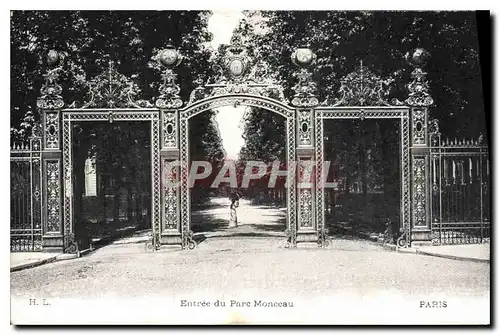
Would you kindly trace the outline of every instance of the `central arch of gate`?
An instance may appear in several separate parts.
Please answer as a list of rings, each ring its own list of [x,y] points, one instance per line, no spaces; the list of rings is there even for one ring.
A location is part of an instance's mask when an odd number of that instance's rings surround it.
[[[300,69],[297,84],[294,88],[295,94],[291,103],[284,97],[283,88],[257,72],[258,67],[251,67],[252,60],[241,45],[233,44],[227,50],[222,60],[219,75],[214,82],[198,87],[191,93],[189,102],[183,107],[178,95],[179,89],[175,82],[175,75],[173,71],[180,57],[173,48],[160,56],[160,60],[166,68],[164,75],[163,94],[155,105],[160,109],[163,130],[162,137],[161,162],[164,180],[162,192],[163,206],[162,226],[156,239],[162,244],[181,244],[183,248],[192,248],[196,245],[190,226],[189,151],[189,119],[205,111],[225,106],[236,106],[240,105],[265,109],[283,116],[286,121],[286,151],[287,167],[286,178],[287,217],[286,241],[288,246],[295,246],[298,241],[318,241],[318,229],[315,218],[315,194],[313,185],[298,187],[296,175],[311,174],[315,157],[314,128],[314,107],[318,105],[318,100],[315,95],[316,88],[306,67],[314,61],[314,54],[308,49],[298,49],[292,56],[292,60]],[[167,52],[172,60],[168,61]]]
[[[288,163],[296,160],[296,110],[277,100],[264,95],[240,94],[219,94],[209,97],[188,105],[179,112],[179,139],[178,147],[165,147],[162,151],[162,161],[164,166],[171,164],[173,159],[178,158],[180,170],[180,191],[178,195],[180,201],[175,197],[165,197],[165,208],[171,208],[178,200],[180,205],[180,216],[175,221],[173,217],[165,217],[165,223],[168,229],[174,228],[174,233],[182,238],[182,233],[185,232],[184,238],[191,242],[190,217],[190,190],[188,186],[189,146],[188,132],[189,119],[203,112],[225,106],[244,106],[260,108],[279,114],[285,118],[286,127],[286,159]],[[294,182],[286,187],[287,209],[287,228],[288,242],[292,245],[295,240],[296,224],[296,187]],[[304,227],[306,231],[314,233],[311,215],[306,221],[299,221],[299,227]],[[292,180],[294,176],[294,170],[289,168],[287,172],[287,180]],[[165,195],[172,195],[177,193],[166,188]],[[162,236],[162,241],[169,241],[168,237]]]

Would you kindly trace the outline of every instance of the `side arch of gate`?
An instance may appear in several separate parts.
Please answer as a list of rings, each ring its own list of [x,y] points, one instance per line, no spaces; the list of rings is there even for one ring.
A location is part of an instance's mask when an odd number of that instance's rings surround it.
[[[360,63],[359,68],[345,76],[341,81],[338,98],[334,99],[327,98],[315,111],[316,149],[316,163],[319,169],[323,168],[324,156],[324,141],[323,134],[324,120],[333,119],[394,119],[399,120],[400,128],[400,153],[401,187],[400,210],[400,227],[401,235],[397,242],[399,247],[407,247],[411,245],[429,245],[431,240],[430,217],[430,190],[428,181],[430,175],[428,134],[429,130],[429,107],[433,105],[433,100],[429,93],[429,83],[426,78],[427,74],[424,70],[424,66],[429,56],[428,52],[420,48],[416,48],[409,54],[408,61],[413,67],[411,74],[411,81],[407,86],[409,93],[408,97],[402,102],[396,99],[386,100],[389,92],[384,86],[384,81]],[[316,211],[319,230],[324,229],[325,218],[324,201],[324,189],[321,182],[322,172],[318,172],[316,186]]]
[[[411,206],[411,200],[410,139],[410,107],[406,106],[352,106],[320,107],[315,110],[316,134],[316,166],[321,169],[324,165],[325,161],[324,142],[324,122],[328,120],[370,120],[391,119],[399,122],[399,147],[400,155],[399,159],[400,171],[400,229],[402,236],[398,242],[402,247],[409,245]],[[324,181],[319,178],[324,178],[321,172],[317,174],[316,190],[317,222],[320,227],[325,226],[325,190],[322,186]]]
[[[74,214],[74,191],[75,175],[73,169],[73,148],[72,126],[74,123],[89,122],[148,122],[150,127],[151,189],[151,227],[153,236],[157,236],[157,233],[160,229],[160,134],[159,110],[153,108],[141,108],[137,106],[132,106],[127,108],[96,109],[92,108],[86,109],[65,109],[61,110],[62,120],[62,165],[63,167],[61,175],[62,179],[63,199],[62,205],[63,209],[62,221],[63,225],[64,247],[67,252],[77,252],[81,247],[77,240]]]
[[[43,227],[42,246],[44,250],[63,251],[69,253],[79,253],[83,246],[75,235],[74,186],[72,126],[76,123],[87,122],[132,122],[141,121],[150,123],[151,157],[151,225],[154,236],[153,240],[156,244],[161,219],[160,168],[160,110],[146,100],[136,100],[131,79],[118,72],[113,62],[109,60],[108,69],[89,81],[88,101],[74,102],[66,107],[61,94],[62,88],[58,81],[60,75],[63,71],[60,54],[52,49],[48,55],[49,68],[44,77],[45,81],[41,89],[41,94],[36,103],[42,116],[41,125],[41,146],[42,178],[45,188],[42,194],[42,217]]]

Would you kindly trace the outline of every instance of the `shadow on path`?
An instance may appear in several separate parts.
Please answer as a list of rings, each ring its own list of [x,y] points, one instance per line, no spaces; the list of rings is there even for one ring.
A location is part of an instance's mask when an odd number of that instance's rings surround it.
[[[209,205],[197,210],[193,209],[191,216],[191,227],[196,241],[200,242],[207,238],[216,237],[228,237],[232,236],[245,237],[268,237],[285,236],[284,232],[286,228],[286,208],[279,208],[271,206],[252,205],[247,199],[240,199],[240,206],[237,210],[238,224],[236,227],[229,227],[229,200],[222,198],[212,198]]]

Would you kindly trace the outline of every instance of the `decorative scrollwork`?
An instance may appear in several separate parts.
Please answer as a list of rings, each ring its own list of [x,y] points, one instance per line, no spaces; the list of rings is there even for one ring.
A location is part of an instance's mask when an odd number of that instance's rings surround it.
[[[115,110],[111,112],[107,111],[101,111],[83,112],[85,113],[77,112],[63,112],[63,121],[69,121],[69,115],[72,121],[80,120],[81,121],[102,121],[109,122],[111,116],[113,121],[151,121],[157,119],[158,111],[147,111],[119,110]]]
[[[293,87],[294,95],[291,102],[294,106],[305,107],[313,107],[318,105],[319,101],[316,95],[317,93],[317,88],[316,84],[312,79],[312,74],[307,69],[303,68],[294,74],[298,80],[297,84]]]
[[[420,48],[418,48],[413,51],[411,62],[415,67],[411,75],[412,81],[407,87],[409,91],[409,96],[406,100],[406,103],[410,106],[428,107],[433,104],[433,100],[429,93],[429,84],[426,78],[427,73],[423,71],[422,67],[425,63],[429,55],[428,52]]]
[[[182,249],[186,249],[193,250],[197,245],[197,244],[193,237],[193,232],[192,230],[184,231],[183,229],[182,236]]]
[[[384,80],[365,67],[364,68],[362,60],[358,68],[341,79],[341,85],[339,90],[340,98],[333,102],[328,98],[321,104],[326,105],[330,105],[333,103],[334,106],[388,106],[390,105],[386,98],[389,93],[389,87],[393,80]]]
[[[401,163],[402,175],[401,190],[402,198],[401,211],[402,209],[401,216],[402,226],[404,231],[410,231],[411,196],[410,194],[411,184],[410,152],[409,147],[410,147],[409,120],[407,116],[401,118],[401,129],[400,133],[401,145]]]
[[[419,108],[413,108],[411,112],[412,120],[412,145],[422,145],[426,144],[426,133],[427,129],[426,118],[427,110]]]
[[[246,94],[271,98],[287,103],[288,102],[284,95],[283,87],[278,84],[271,74],[267,73],[267,66],[260,61],[254,62],[253,58],[249,55],[248,50],[243,46],[239,40],[233,38],[232,43],[226,50],[219,63],[214,64],[214,68],[216,75],[204,85],[202,85],[193,90],[190,95],[189,104],[211,97],[236,94]]]
[[[177,194],[176,189],[171,187],[167,187],[165,193],[165,225],[166,229],[175,229],[177,224]]]
[[[312,110],[306,109],[308,110],[302,110],[298,111],[298,130],[299,146],[308,146],[312,145],[312,134],[313,130],[312,123]]]
[[[237,82],[241,82],[246,79],[249,72],[249,68],[252,63],[252,58],[249,56],[248,51],[241,43],[241,42],[236,34],[231,41],[231,45],[227,49],[222,61],[222,62],[226,75],[229,80]]]
[[[160,238],[161,206],[161,178],[160,155],[160,128],[159,113],[151,113],[151,121],[152,143],[151,147],[152,149],[152,197],[152,224],[155,237],[155,243],[160,243]]]
[[[426,156],[420,157],[413,157],[413,199],[413,226],[425,226],[426,224],[426,177],[425,179],[426,171]]]
[[[315,112],[315,123],[316,125],[315,130],[316,144],[315,142],[316,160],[316,177],[315,190],[316,200],[315,204],[316,208],[316,223],[318,230],[323,229],[324,225],[324,217],[325,213],[324,208],[324,181],[325,183],[324,174],[324,142],[323,119],[321,118],[321,114],[317,109]]]
[[[288,222],[288,226],[290,237],[290,243],[289,247],[296,247],[297,227],[297,203],[296,188],[293,184],[287,188]],[[286,155],[288,163],[296,159],[296,123],[295,115],[292,113],[287,119],[286,123],[287,131],[287,155]],[[294,169],[288,169],[287,180],[294,180],[295,176],[295,172]]]
[[[428,130],[429,134],[438,134],[440,133],[439,124],[439,120],[437,119],[430,119],[428,125]]]
[[[315,185],[316,201],[315,205],[316,207],[317,242],[319,247],[327,247],[330,245],[330,241],[327,228],[325,227],[324,218],[324,182],[325,182],[323,174],[324,156],[323,150],[324,144],[323,120],[320,112],[316,111],[315,119],[316,127],[316,175],[315,173],[316,180]]]
[[[439,127],[439,122],[437,119],[433,119],[428,122],[428,133],[430,140],[430,145],[433,146],[438,146],[440,145],[440,141],[441,135]]]
[[[404,230],[403,234],[397,239],[397,246],[401,248],[407,248],[410,246],[409,231],[410,230]]]
[[[113,62],[110,60],[108,63],[108,70],[102,73],[90,80],[89,87],[90,98],[89,101],[83,104],[82,108],[142,108],[153,107],[151,103],[145,100],[137,101],[135,99],[139,91],[137,85],[130,79],[116,70]],[[73,102],[72,107],[76,107],[76,102]]]
[[[313,196],[311,188],[306,188],[302,187],[302,183],[306,184],[310,183],[311,174],[312,176],[314,162],[311,160],[304,160],[299,162],[299,174],[301,179],[301,183],[299,187],[299,205],[300,227],[313,227]]]
[[[405,104],[404,102],[399,100],[400,99],[394,98],[392,98],[390,102],[391,105],[396,106],[404,106]]]
[[[73,254],[77,254],[79,253],[79,249],[77,241],[76,241],[74,233],[69,233],[71,234],[66,235],[64,239],[65,241],[65,247],[64,252],[66,253]]]
[[[354,109],[345,109],[341,108],[337,110],[332,109],[326,110],[318,110],[318,113],[320,113],[322,119],[384,119],[396,119],[407,118],[408,114],[408,109],[390,109],[386,110],[382,109],[362,109],[358,110]]]
[[[177,148],[177,134],[178,130],[177,119],[178,119],[177,115],[177,111],[163,111],[163,128],[162,126],[163,134],[163,147],[172,148]]]
[[[431,237],[432,245],[435,246],[441,245],[441,238],[439,230],[436,230],[434,226],[433,225],[433,229],[431,233]]]
[[[40,91],[40,96],[37,100],[37,107],[43,110],[59,109],[63,108],[64,104],[63,99],[61,95],[62,91],[62,87],[58,83],[59,74],[62,70],[61,66],[48,70],[44,77],[45,80]],[[48,55],[48,65],[57,65],[59,62],[60,55],[55,51],[51,50]]]
[[[247,94],[272,98],[283,102],[287,102],[286,97],[285,99],[283,88],[275,83],[270,82],[266,82],[246,81],[246,82],[211,85],[201,86],[193,90],[190,96],[189,105],[197,101],[210,97],[234,94]]]
[[[71,171],[72,161],[72,144],[71,123],[68,114],[63,112],[62,116],[63,120],[62,138],[63,146],[62,144],[63,152],[63,174],[64,172],[63,181],[71,181],[72,175]],[[64,236],[68,236],[72,233],[73,229],[73,213],[71,205],[72,201],[71,193],[68,194],[68,190],[67,189],[63,197],[63,208]],[[71,187],[71,185],[64,184],[64,188]]]
[[[312,193],[310,189],[300,189],[300,202],[299,206],[300,210],[300,227],[312,227],[313,223],[313,212]]]
[[[45,149],[59,149],[59,111],[51,112],[46,111],[45,114],[45,123],[44,127],[45,131]]]
[[[243,105],[253,107],[266,109],[277,113],[287,118],[295,117],[294,116],[295,111],[286,107],[282,104],[278,104],[278,101],[260,97],[258,96],[243,96],[230,95],[222,97],[216,97],[206,100],[181,111],[180,114],[181,120],[184,118],[190,118],[204,111],[225,106],[236,106]]]
[[[162,74],[163,82],[159,89],[161,94],[155,103],[156,107],[164,109],[176,109],[181,107],[183,103],[179,95],[180,91],[180,87],[176,83],[177,74],[173,72],[173,70],[167,67]]]
[[[166,170],[165,172],[166,174],[165,178],[167,179],[165,183],[164,198],[164,215],[165,229],[170,230],[177,228],[178,216],[177,212],[178,210],[177,205],[178,207],[178,194],[177,187],[173,186],[178,180],[178,174],[176,169],[170,169],[170,171]],[[164,160],[164,166],[168,166],[168,161]]]
[[[52,160],[50,161],[46,161],[47,189],[47,232],[59,232],[60,228],[60,212],[59,214],[60,206],[60,177],[59,160]]]
[[[359,112],[359,117],[360,121],[364,121],[366,117],[366,115],[364,109],[361,109]]]
[[[188,128],[188,118],[181,118],[180,123],[180,146],[181,172],[181,187],[180,202],[181,208],[180,212],[181,220],[181,233],[189,230],[190,218],[190,202],[188,182],[189,180],[188,151],[189,151],[188,142],[189,131]]]

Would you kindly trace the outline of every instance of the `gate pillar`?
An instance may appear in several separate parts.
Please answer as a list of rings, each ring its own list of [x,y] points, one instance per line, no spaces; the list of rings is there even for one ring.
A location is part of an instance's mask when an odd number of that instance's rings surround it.
[[[411,158],[411,225],[410,240],[412,245],[431,245],[430,211],[430,193],[428,181],[430,177],[429,164],[430,151],[428,140],[428,109],[433,104],[433,100],[428,92],[429,85],[426,79],[426,73],[422,68],[425,64],[429,56],[428,52],[421,48],[417,48],[411,53],[409,61],[414,67],[411,75],[412,81],[408,85],[409,95],[405,103],[410,107],[411,121],[411,146],[410,148]]]
[[[317,91],[316,83],[312,80],[312,73],[306,67],[314,63],[316,56],[309,48],[298,48],[292,55],[292,62],[300,68],[295,75],[298,80],[297,84],[293,87],[295,93],[291,102],[296,109],[296,142],[297,144],[295,162],[297,179],[295,184],[297,197],[296,206],[297,220],[297,231],[294,232],[295,227],[289,227],[293,242],[295,234],[296,242],[315,242],[322,247],[324,240],[324,234],[318,233],[324,231],[324,227],[318,227],[316,220],[316,212],[317,208],[316,203],[314,171],[318,172],[318,166],[315,170],[315,136],[314,123],[315,108],[319,103],[318,99],[316,95]]]
[[[160,95],[155,103],[156,107],[160,109],[161,127],[161,148],[160,152],[161,168],[161,180],[160,184],[161,190],[161,222],[159,227],[153,227],[154,234],[157,248],[161,245],[175,245],[184,246],[183,230],[180,224],[180,190],[179,183],[181,182],[180,173],[181,169],[180,164],[179,133],[179,108],[182,107],[182,101],[179,95],[180,89],[176,82],[177,73],[176,75],[172,69],[179,65],[182,60],[182,56],[172,46],[168,46],[159,52],[158,59],[163,68],[162,78],[163,82],[160,88]]]
[[[37,100],[37,107],[40,111],[41,119],[42,147],[42,211],[41,215],[42,219],[42,246],[44,251],[72,251],[67,249],[73,247],[74,236],[70,236],[71,231],[66,231],[63,227],[63,218],[62,198],[64,188],[62,184],[63,168],[72,168],[62,166],[61,120],[61,110],[64,104],[61,94],[63,89],[58,83],[59,74],[62,70],[61,61],[61,55],[57,52],[53,50],[48,52],[46,63],[47,62],[48,69],[44,77],[44,82],[40,91],[40,96]],[[66,189],[65,192],[71,192],[71,190]]]

